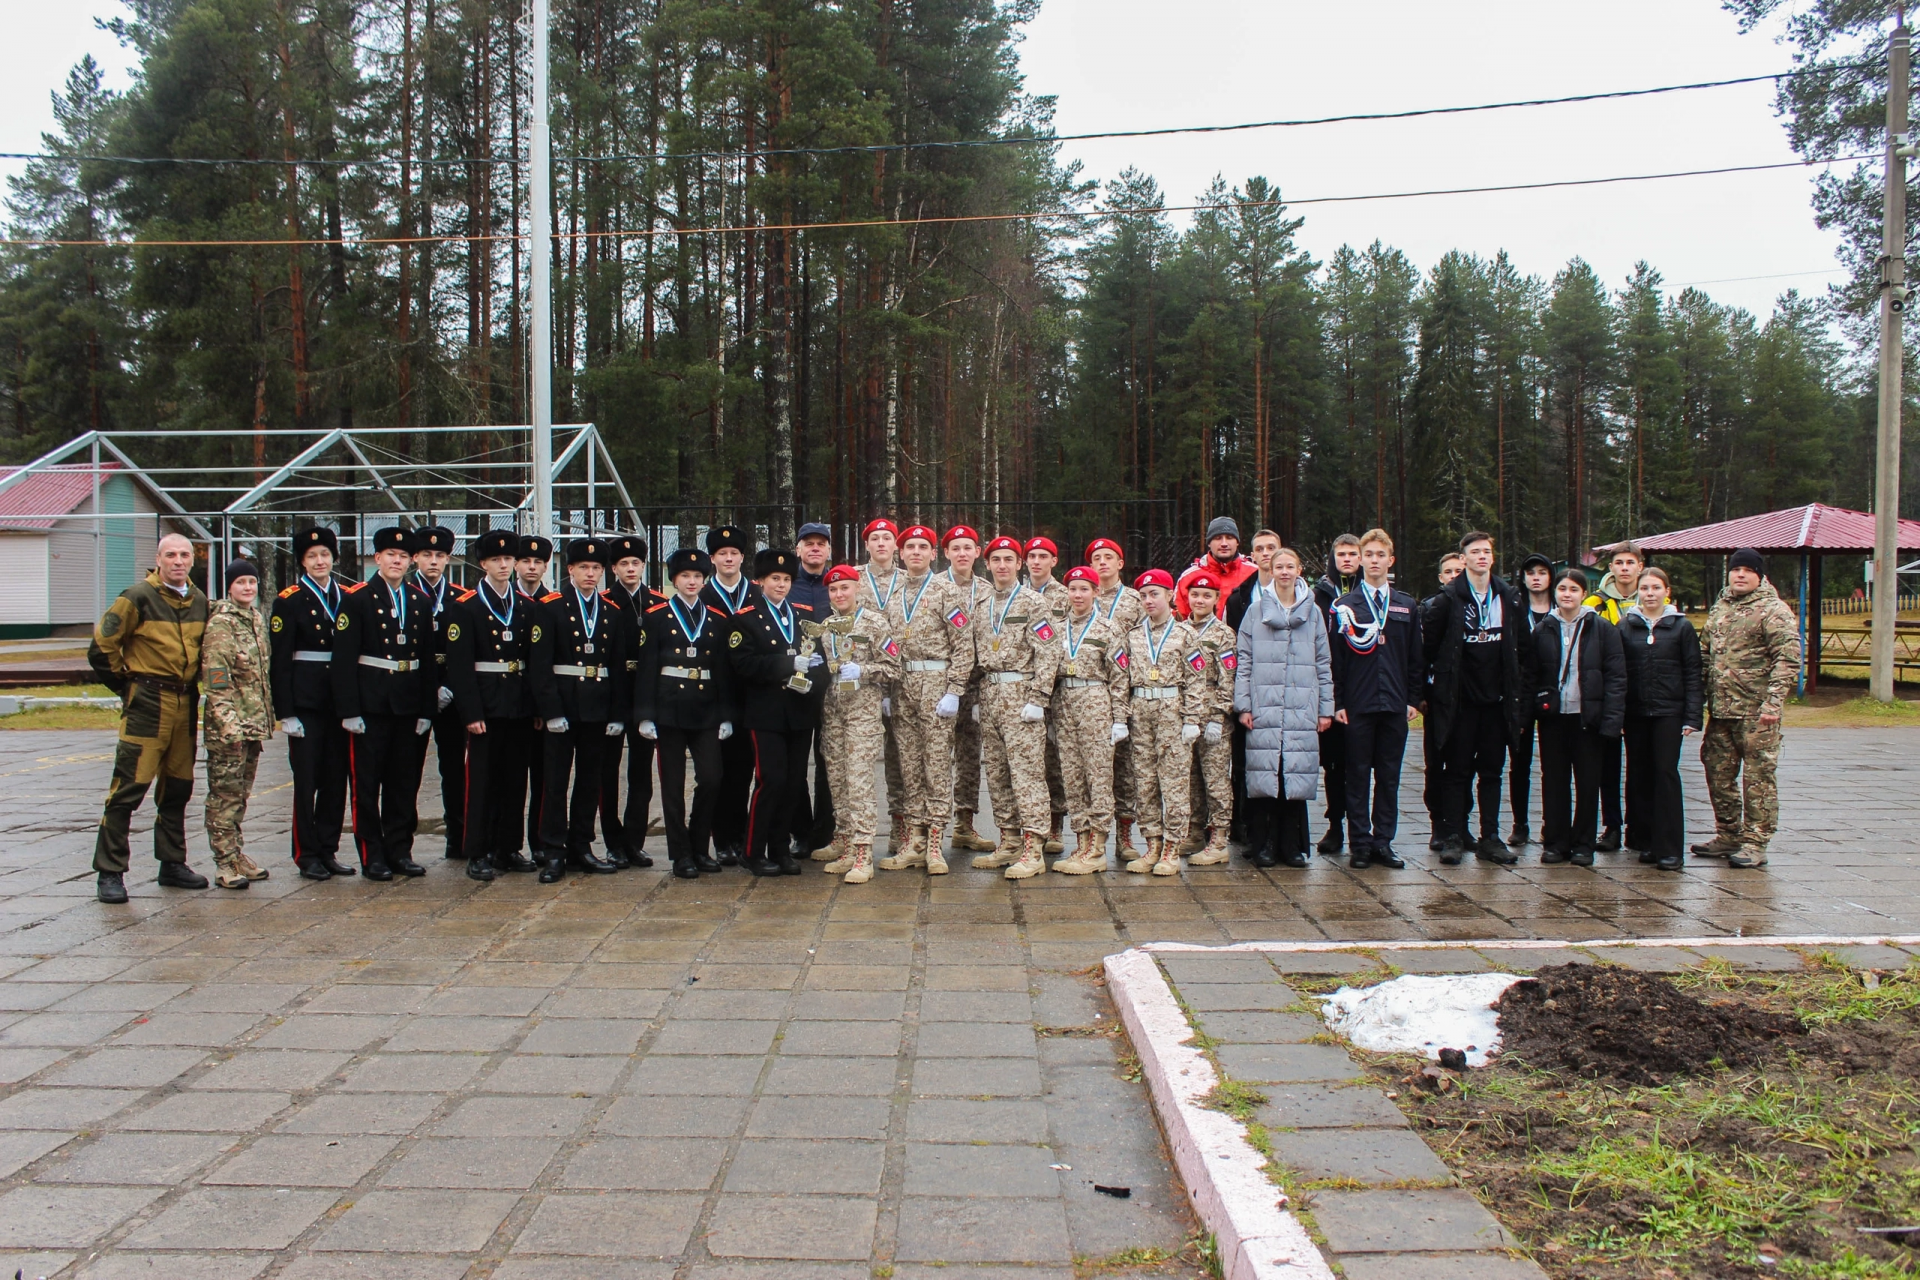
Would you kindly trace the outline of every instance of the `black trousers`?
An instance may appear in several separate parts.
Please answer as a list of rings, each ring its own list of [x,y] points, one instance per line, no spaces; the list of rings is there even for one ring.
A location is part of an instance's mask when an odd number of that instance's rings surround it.
[[[1318,735],[1319,758],[1322,765],[1326,800],[1324,815],[1329,824],[1337,826],[1347,813],[1347,792],[1348,758],[1346,743],[1347,726],[1336,721]]]
[[[1270,798],[1248,798],[1248,836],[1251,850],[1265,849],[1276,857],[1309,853],[1311,839],[1307,801]]]
[[[777,857],[787,852],[795,809],[805,800],[808,766],[814,735],[812,727],[781,732],[752,731],[747,734],[755,763],[755,783],[749,811],[745,849],[749,857]]]
[[[1682,783],[1679,765],[1683,741],[1682,716],[1626,716],[1624,738],[1626,768],[1627,847],[1638,850],[1649,850],[1662,857],[1681,857],[1684,845],[1684,815]]]
[[[1409,729],[1404,711],[1351,714],[1344,728],[1344,801],[1350,847],[1355,853],[1364,848],[1387,849],[1397,833],[1400,776]],[[1373,789],[1369,807],[1369,779]]]
[[[423,740],[415,732],[416,716],[365,715],[366,732],[348,736],[355,844],[363,867],[377,862],[389,866],[401,859],[410,858],[417,819],[417,793]]]
[[[438,760],[446,855],[450,859],[464,859],[464,842],[467,778],[466,749],[468,733],[456,706],[447,709],[433,716],[431,734],[434,752]],[[416,796],[423,777],[426,763],[426,745],[422,742],[414,782]]]
[[[1247,808],[1245,742],[1246,731],[1236,718],[1230,727],[1232,748],[1231,767],[1232,788],[1235,801],[1234,815],[1230,828],[1230,838],[1245,844],[1248,839],[1246,816]]]
[[[290,767],[293,775],[292,822],[290,831],[293,857],[335,857],[338,853],[348,789],[348,735],[330,710],[297,708],[294,713],[301,721],[305,736],[287,738]]]
[[[524,791],[527,797],[525,820],[525,844],[531,855],[537,857],[541,847],[540,837],[545,785],[544,731],[536,720],[528,723],[530,736],[524,759]],[[510,833],[503,833],[503,838],[511,838],[513,852],[520,849],[521,834],[517,829]]]
[[[602,759],[600,802],[601,828],[608,848],[637,853],[644,849],[653,794],[654,742],[639,734],[636,728],[628,728],[621,737],[608,739]],[[626,762],[626,797],[623,811],[621,803],[621,768],[623,749]]]
[[[1596,844],[1597,801],[1603,740],[1598,733],[1582,728],[1580,715],[1542,714],[1537,723],[1542,774],[1543,824],[1542,845],[1563,853],[1591,852]]]
[[[750,735],[745,731],[737,729],[731,738],[719,744],[721,771],[711,823],[713,842],[722,849],[743,849],[746,842],[749,796],[755,773],[754,755]]]
[[[1623,778],[1623,738],[1602,739],[1599,786],[1602,824],[1610,829],[1623,826],[1622,806]],[[1626,804],[1626,822],[1631,823],[1633,819],[1633,806],[1630,797]]]
[[[691,859],[706,852],[713,833],[714,809],[722,765],[722,746],[715,729],[689,730],[659,727],[658,762],[661,801],[669,857],[676,862]],[[693,757],[695,785],[691,815],[687,808],[685,796],[686,766],[689,754]]]
[[[534,732],[529,718],[488,718],[485,733],[467,735],[466,854],[471,859],[518,850],[527,792],[528,762]]]
[[[804,784],[800,786],[790,825],[792,838],[801,842],[808,851],[826,847],[834,839],[835,819],[828,771],[823,752],[824,735],[814,732],[812,754],[813,764],[813,784],[811,798]]]
[[[1511,742],[1509,761],[1509,801],[1515,831],[1528,827],[1530,814],[1532,773],[1536,727],[1531,717],[1518,738]]]
[[[565,854],[578,856],[592,849],[595,818],[600,806],[603,757],[611,740],[606,733],[607,722],[572,722],[564,734],[543,729],[544,784],[538,848],[549,857]]]
[[[1501,774],[1508,738],[1504,706],[1500,703],[1485,704],[1463,701],[1455,707],[1454,719],[1444,751],[1444,781],[1448,834],[1469,840],[1468,816],[1473,788],[1477,780],[1481,837],[1497,836]]]

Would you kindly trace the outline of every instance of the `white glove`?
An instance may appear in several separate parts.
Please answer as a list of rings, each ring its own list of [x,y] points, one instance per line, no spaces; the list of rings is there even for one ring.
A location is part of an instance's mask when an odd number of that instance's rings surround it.
[[[1130,733],[1128,725],[1124,723],[1114,723],[1111,728],[1111,742],[1116,745],[1129,737]]]
[[[1207,724],[1203,735],[1207,744],[1217,744],[1222,740],[1223,734],[1221,725],[1217,722]]]
[[[568,719],[564,717],[549,719],[546,723],[546,731],[554,733],[566,733],[570,727]]]
[[[849,661],[842,664],[839,671],[839,679],[843,681],[859,681],[863,670],[858,663]]]
[[[1181,733],[1181,740],[1183,744],[1190,745],[1198,739],[1201,731],[1198,725],[1187,724],[1183,726]]]
[[[950,719],[957,717],[960,704],[959,696],[950,692],[941,697],[936,705],[935,712],[938,717]]]
[[[358,735],[366,732],[367,726],[363,717],[356,716],[342,719],[341,724],[344,730],[352,734]]]
[[[656,725],[650,720],[641,720],[636,729],[642,737],[651,740],[657,740],[658,734]]]
[[[290,737],[300,738],[305,736],[305,730],[301,720],[297,716],[286,718],[280,721],[280,729]]]
[[[432,726],[432,722],[430,718],[420,718],[416,720],[416,726],[415,731],[417,736],[421,736],[427,734]]]
[[[977,704],[971,708],[971,720],[975,723],[979,723],[981,719],[981,713],[979,705]]]
[[[451,689],[442,685],[438,690],[437,697],[437,711],[443,712],[454,703],[454,695]]]
[[[883,718],[890,717],[892,713],[892,705],[890,696],[883,696],[881,703],[881,713]]]
[[[609,722],[606,728],[606,736],[611,737],[619,737],[624,733],[625,727],[623,723],[619,722]]]
[[[734,734],[734,726],[729,722],[723,722],[718,728],[717,736],[719,740],[724,741],[729,739]]]
[[[816,668],[825,664],[826,659],[823,654],[814,653],[808,663],[808,668]]]
[[[1023,722],[1034,723],[1045,721],[1045,710],[1037,704],[1027,703],[1021,708],[1020,717]]]

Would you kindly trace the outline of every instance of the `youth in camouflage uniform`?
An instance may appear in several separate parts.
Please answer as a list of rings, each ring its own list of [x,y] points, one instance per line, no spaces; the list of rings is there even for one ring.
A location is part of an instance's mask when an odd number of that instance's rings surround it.
[[[1130,741],[1135,793],[1147,854],[1126,862],[1127,871],[1173,877],[1180,872],[1179,848],[1188,831],[1192,746],[1200,737],[1206,697],[1202,677],[1206,663],[1192,628],[1171,615],[1174,579],[1164,570],[1144,572],[1135,583],[1146,613],[1128,635],[1122,657],[1130,682]]]
[[[1068,614],[1060,621],[1061,673],[1051,717],[1056,736],[1070,823],[1076,839],[1072,853],[1053,862],[1052,870],[1066,874],[1088,874],[1107,869],[1106,847],[1113,820],[1113,745],[1127,735],[1128,680],[1125,669],[1114,661],[1124,639],[1092,608],[1098,580],[1092,569],[1082,566],[1069,571],[1064,589],[1071,594]]]
[[[1026,583],[1027,589],[1043,596],[1052,610],[1056,629],[1068,614],[1069,604],[1065,584],[1053,576],[1058,560],[1058,546],[1050,539],[1042,536],[1029,539],[1025,545]],[[1063,852],[1062,834],[1068,809],[1059,747],[1057,722],[1051,719],[1048,723],[1046,763],[1051,815],[1050,827],[1044,851],[1052,855]]]
[[[1106,538],[1097,538],[1086,547],[1086,561],[1099,577],[1095,608],[1116,634],[1124,639],[1144,617],[1144,608],[1138,592],[1122,583],[1120,576],[1124,568],[1124,554],[1118,543]],[[1132,743],[1129,737],[1115,745],[1114,776],[1116,826],[1116,854],[1124,860],[1133,858],[1137,850],[1130,842],[1136,814],[1135,773],[1132,762]]]
[[[1189,866],[1217,865],[1229,861],[1228,839],[1234,811],[1231,724],[1237,634],[1214,611],[1222,586],[1221,578],[1206,570],[1185,577],[1198,650],[1202,658],[1202,735],[1194,750],[1195,769],[1191,829],[1181,851],[1190,853]],[[1200,810],[1204,809],[1205,843],[1200,845]]]
[[[1744,548],[1729,558],[1729,582],[1712,609],[1702,633],[1709,718],[1700,750],[1715,816],[1716,837],[1691,848],[1697,856],[1727,856],[1730,867],[1763,867],[1779,816],[1775,778],[1782,741],[1780,717],[1802,658],[1796,618],[1764,575],[1764,560],[1757,552]]]
[[[207,597],[187,578],[195,558],[190,541],[170,533],[157,542],[155,570],[122,592],[97,623],[88,662],[106,685],[123,697],[122,720],[111,781],[98,830],[93,860],[100,902],[126,903],[124,876],[129,864],[129,831],[132,814],[157,778],[154,842],[160,885],[203,890],[209,882],[187,866],[184,812],[192,791],[202,641],[209,610]]]
[[[953,795],[953,737],[963,695],[973,674],[974,656],[964,592],[931,569],[935,535],[930,528],[914,526],[902,531],[900,544],[906,575],[892,597],[887,619],[900,648],[901,673],[894,697],[892,724],[902,780],[902,811],[909,828],[905,844],[877,863],[882,870],[897,870],[925,866],[930,874],[948,873],[942,835],[951,822]]]
[[[847,883],[866,883],[873,875],[872,845],[877,824],[873,772],[884,746],[880,701],[898,674],[898,644],[891,635],[887,618],[859,604],[861,572],[848,565],[837,565],[824,576],[834,612],[818,642],[826,661],[827,686],[823,712],[824,755],[836,808],[836,830],[832,847],[842,850],[825,870],[843,874]]]
[[[973,629],[975,655],[982,677],[980,722],[989,791],[1000,839],[993,852],[973,859],[975,868],[1005,867],[1007,879],[1023,879],[1046,871],[1043,850],[1051,816],[1045,776],[1046,719],[1060,665],[1059,633],[1045,599],[1016,580],[1024,549],[1018,540],[1001,536],[987,545],[987,561],[993,584]]]
[[[204,725],[208,790],[204,810],[205,831],[217,865],[216,884],[224,889],[246,889],[269,874],[244,853],[242,828],[263,745],[271,737],[274,720],[269,679],[271,644],[267,623],[256,606],[260,586],[258,569],[246,559],[235,559],[225,567],[226,597],[212,605],[202,642],[202,672],[206,698]]]
[[[977,833],[973,822],[980,807],[983,750],[982,745],[980,699],[982,679],[978,666],[962,697],[954,738],[955,818],[950,844],[954,851],[986,852],[997,847]],[[963,598],[970,629],[977,622],[990,588],[983,573],[975,573],[980,553],[979,534],[969,526],[955,525],[944,534],[941,545],[950,565],[941,575]]]
[[[899,526],[892,520],[883,517],[870,520],[863,531],[863,542],[868,551],[869,563],[858,570],[858,607],[888,617],[906,575],[898,561]],[[891,685],[881,690],[881,710],[884,748],[882,753],[890,823],[890,853],[898,854],[906,847],[908,830],[903,776],[892,708],[894,691]]]

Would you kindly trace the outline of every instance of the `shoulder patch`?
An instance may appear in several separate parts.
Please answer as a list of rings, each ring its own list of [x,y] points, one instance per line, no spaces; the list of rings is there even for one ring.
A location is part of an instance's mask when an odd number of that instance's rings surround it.
[[[292,598],[298,594],[300,590],[300,586],[296,583],[283,589],[278,593],[278,597],[282,599]]]
[[[537,644],[540,640],[542,635],[542,631],[540,626],[537,624],[532,627],[530,641]]]
[[[730,648],[739,648],[743,642],[744,634],[736,629],[730,635],[728,644]]]
[[[343,610],[338,616],[336,622],[336,629],[340,631],[344,631],[348,629],[350,625],[350,616]]]
[[[447,626],[447,639],[450,641],[458,641],[460,634],[460,627],[456,622]]]
[[[1113,654],[1113,660],[1116,665],[1123,670],[1129,669],[1129,655],[1127,650],[1122,649]]]
[[[1187,665],[1196,672],[1204,670],[1206,661],[1206,655],[1203,649],[1196,649],[1187,656]]]
[[[1049,641],[1056,635],[1050,619],[1042,619],[1030,629],[1036,638],[1042,641]]]
[[[1226,650],[1219,655],[1219,664],[1224,670],[1232,671],[1237,668],[1237,650]]]
[[[283,631],[284,620],[281,615],[275,613],[272,618],[270,625],[272,631],[276,633]]]

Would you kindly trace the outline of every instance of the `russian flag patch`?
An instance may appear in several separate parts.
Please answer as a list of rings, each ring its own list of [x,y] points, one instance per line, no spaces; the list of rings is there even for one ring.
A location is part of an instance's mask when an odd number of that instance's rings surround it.
[[[885,642],[883,646],[883,651],[890,657],[897,657],[902,649],[896,637],[889,637]]]
[[[1237,652],[1232,650],[1221,653],[1219,660],[1220,664],[1223,669],[1231,671],[1237,669]]]
[[[1127,651],[1121,650],[1114,654],[1113,661],[1120,669],[1125,670],[1129,668],[1129,657]]]
[[[1203,650],[1195,650],[1187,656],[1187,663],[1192,670],[1199,672],[1203,670],[1205,665],[1205,655]]]
[[[1043,641],[1049,641],[1054,637],[1055,633],[1049,620],[1043,619],[1031,628],[1033,635]]]
[[[947,620],[954,628],[964,628],[968,622],[968,618],[963,609],[957,607],[947,615]]]

